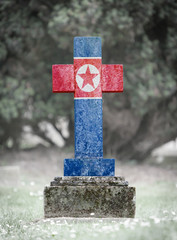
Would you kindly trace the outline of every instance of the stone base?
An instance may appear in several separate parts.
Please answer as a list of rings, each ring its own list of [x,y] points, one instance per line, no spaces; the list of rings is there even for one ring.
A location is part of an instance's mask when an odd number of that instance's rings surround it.
[[[44,213],[46,218],[61,217],[79,217],[112,218],[116,217],[117,218],[121,217],[126,218],[133,218],[135,215],[135,187],[128,187],[128,182],[122,177],[57,177],[52,181],[50,186],[45,187],[44,192]]]

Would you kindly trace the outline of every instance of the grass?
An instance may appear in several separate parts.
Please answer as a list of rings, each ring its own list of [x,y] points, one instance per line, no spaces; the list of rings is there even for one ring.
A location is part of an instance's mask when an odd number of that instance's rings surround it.
[[[74,219],[43,219],[43,184],[25,181],[27,182],[22,182],[22,186],[15,188],[0,188],[0,239],[20,239],[24,240],[33,239],[37,240],[44,239],[60,239],[64,240],[75,239],[79,240],[82,239],[86,240],[95,239],[103,239],[107,240],[116,239],[129,239],[144,240],[149,239],[162,240],[167,239],[172,240],[176,240],[177,232],[177,187],[175,182],[165,182],[161,181],[152,184],[144,183],[136,185],[137,193],[136,206],[137,204],[136,219],[98,219],[86,220]]]
[[[0,156],[0,165],[15,166],[19,166],[20,170],[20,182],[19,186],[15,188],[5,187],[0,187],[0,240],[12,239],[19,240],[34,240],[47,239],[68,240],[72,239],[81,240],[111,240],[116,239],[124,240],[128,239],[139,240],[144,240],[148,239],[157,240],[177,240],[177,179],[176,168],[170,166],[168,161],[167,166],[155,166],[146,164],[138,165],[134,163],[123,164],[118,161],[117,175],[121,176],[125,176],[132,186],[136,187],[136,219],[67,219],[43,219],[43,191],[45,184],[52,180],[53,176],[62,175],[63,159],[72,156],[64,152],[53,149],[38,149],[31,151],[22,151],[18,153],[8,153]],[[6,177],[10,180],[10,176]]]

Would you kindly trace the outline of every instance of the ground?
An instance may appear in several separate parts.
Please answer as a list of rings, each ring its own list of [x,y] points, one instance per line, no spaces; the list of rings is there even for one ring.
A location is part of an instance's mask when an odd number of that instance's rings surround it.
[[[176,202],[177,196],[177,164],[168,161],[166,164],[154,164],[147,162],[138,165],[136,161],[124,163],[117,161],[116,171],[116,175],[123,176],[129,181],[129,184],[136,187],[136,218],[134,219],[73,219],[43,219],[43,190],[45,185],[49,185],[49,182],[56,176],[62,176],[62,167],[64,158],[73,157],[70,153],[55,149],[40,148],[35,150],[29,151],[1,153],[0,158],[1,171],[0,181],[0,239],[21,239],[25,240],[32,239],[38,240],[43,239],[60,239],[64,240],[75,239],[79,240],[102,239],[108,240],[115,239],[140,239],[171,240],[176,239],[177,233],[177,206]],[[1,174],[4,170],[4,175]],[[90,216],[93,217],[94,213]]]

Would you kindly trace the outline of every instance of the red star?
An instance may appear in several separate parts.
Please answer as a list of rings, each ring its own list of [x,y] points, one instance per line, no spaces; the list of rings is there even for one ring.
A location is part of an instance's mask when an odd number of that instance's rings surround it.
[[[83,83],[82,88],[83,88],[88,84],[90,84],[94,89],[95,87],[93,81],[93,79],[99,74],[92,74],[90,71],[90,69],[88,65],[86,71],[84,74],[77,74],[81,76],[80,77],[84,80]]]

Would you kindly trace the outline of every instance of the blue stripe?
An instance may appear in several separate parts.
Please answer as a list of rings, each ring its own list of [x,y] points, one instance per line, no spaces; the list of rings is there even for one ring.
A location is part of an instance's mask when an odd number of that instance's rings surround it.
[[[99,37],[75,37],[74,40],[74,57],[100,57],[102,56],[101,49],[101,38]]]
[[[103,156],[103,143],[102,122],[102,99],[75,99],[74,101],[75,115],[75,158],[81,159],[82,158],[102,158]]]

